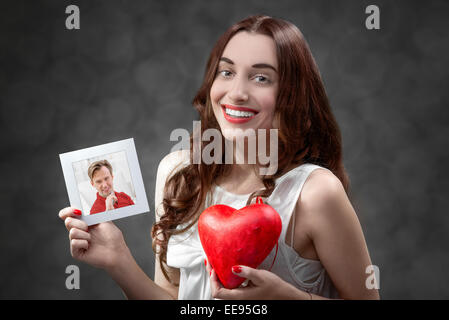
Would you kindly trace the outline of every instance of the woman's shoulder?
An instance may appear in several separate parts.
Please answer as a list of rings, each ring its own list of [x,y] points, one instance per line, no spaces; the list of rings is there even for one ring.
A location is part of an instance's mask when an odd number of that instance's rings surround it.
[[[178,150],[170,153],[165,156],[160,162],[158,168],[158,175],[165,177],[168,177],[172,173],[176,172],[176,170],[181,168],[189,164],[190,164],[190,150]]]
[[[341,182],[331,171],[324,168],[315,168],[308,176],[303,186],[297,201],[294,211],[296,218],[295,230],[300,231],[304,234],[307,234],[310,239],[314,239],[317,235],[323,232],[323,225],[322,221],[336,221],[339,214],[339,209],[344,202],[346,197],[346,193]],[[328,215],[336,215],[330,219]]]
[[[328,211],[326,209],[347,197],[346,192],[340,180],[329,170],[322,168],[317,168],[310,173],[305,182],[301,191],[301,195],[296,206],[300,206],[306,209],[305,211],[315,215],[317,211],[319,212]]]
[[[160,161],[157,171],[156,183],[155,194],[155,207],[156,221],[158,221],[160,216],[163,214],[162,208],[160,208],[163,198],[163,190],[167,180],[173,173],[184,165],[188,164],[190,160],[189,151],[187,150],[178,150],[180,151],[175,151],[168,154]]]
[[[323,195],[338,191],[338,190],[342,188],[344,192],[343,186],[341,182],[335,174],[331,171],[327,169],[321,167],[315,169],[311,172],[307,178],[303,188],[303,192],[305,191],[311,193],[315,195],[319,195],[319,194]]]

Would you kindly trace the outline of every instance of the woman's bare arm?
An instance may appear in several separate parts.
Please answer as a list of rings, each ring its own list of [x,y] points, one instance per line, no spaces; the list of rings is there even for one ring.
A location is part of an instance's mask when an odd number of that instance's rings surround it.
[[[305,221],[308,225],[309,235],[313,242],[318,256],[338,291],[341,298],[346,299],[379,299],[378,289],[368,289],[365,284],[368,275],[365,272],[366,268],[372,264],[361,226],[356,214],[339,179],[329,172],[324,170],[315,170],[310,176],[303,189],[300,204],[302,212],[307,212]],[[319,297],[314,295],[314,299]]]

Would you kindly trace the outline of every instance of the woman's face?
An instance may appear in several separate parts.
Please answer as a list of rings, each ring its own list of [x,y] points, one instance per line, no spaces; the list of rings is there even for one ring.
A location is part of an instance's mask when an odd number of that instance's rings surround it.
[[[277,127],[274,123],[274,113],[278,87],[278,67],[275,43],[271,37],[265,35],[249,33],[244,30],[234,35],[227,44],[220,59],[216,77],[209,92],[215,116],[226,139],[231,140],[240,134],[238,130],[254,129],[256,134],[258,129],[268,129]]]

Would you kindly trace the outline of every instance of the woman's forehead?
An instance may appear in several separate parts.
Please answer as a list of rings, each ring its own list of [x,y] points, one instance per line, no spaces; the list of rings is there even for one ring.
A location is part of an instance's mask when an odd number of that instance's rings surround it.
[[[266,35],[255,33],[251,33],[244,31],[242,31],[235,34],[228,42],[223,52],[222,56],[233,61],[237,65],[245,65],[250,66],[255,64],[264,63],[272,65],[277,69],[277,59],[275,42],[272,38]]]

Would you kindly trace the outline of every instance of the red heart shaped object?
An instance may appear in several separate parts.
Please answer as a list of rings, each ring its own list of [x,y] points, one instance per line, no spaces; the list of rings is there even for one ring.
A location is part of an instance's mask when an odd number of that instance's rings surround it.
[[[215,205],[204,210],[200,216],[198,223],[198,229],[200,240],[209,262],[214,269],[220,281],[225,288],[232,289],[238,287],[245,279],[234,274],[230,271],[233,265],[243,265],[256,268],[261,264],[271,251],[277,242],[281,232],[282,224],[279,214],[269,205],[261,203],[255,203],[238,210],[226,205]],[[262,202],[260,198],[256,202]]]

